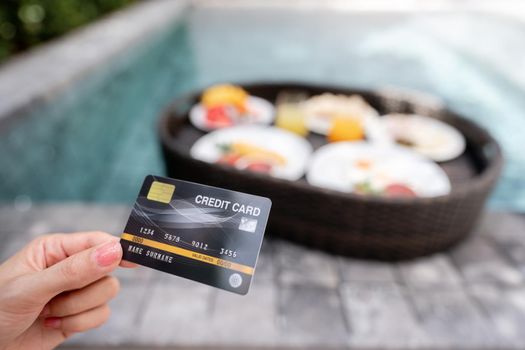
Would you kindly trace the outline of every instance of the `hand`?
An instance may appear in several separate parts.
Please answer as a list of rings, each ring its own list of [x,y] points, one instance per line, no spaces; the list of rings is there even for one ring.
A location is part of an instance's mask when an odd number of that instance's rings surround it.
[[[118,279],[107,275],[118,266],[122,257],[122,250],[118,239],[106,233],[98,232],[47,235],[35,239],[19,252],[0,266],[0,349],[53,349],[73,333],[85,331],[100,326],[108,319],[110,312],[107,302],[117,294],[119,287]],[[127,266],[134,265],[127,262]]]

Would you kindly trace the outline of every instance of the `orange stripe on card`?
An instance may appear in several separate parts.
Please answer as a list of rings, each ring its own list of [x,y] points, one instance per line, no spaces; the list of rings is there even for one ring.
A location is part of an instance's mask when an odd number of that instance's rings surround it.
[[[121,236],[122,239],[167,252],[199,261],[244,273],[249,275],[253,275],[254,271],[252,267],[232,262],[197,252],[163,243],[127,233],[123,233]]]

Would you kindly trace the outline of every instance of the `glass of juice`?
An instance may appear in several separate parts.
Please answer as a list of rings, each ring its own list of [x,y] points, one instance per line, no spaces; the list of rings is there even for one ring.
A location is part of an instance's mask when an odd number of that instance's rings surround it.
[[[307,98],[306,94],[299,92],[281,92],[277,99],[277,113],[275,123],[277,127],[290,131],[304,137],[308,135],[308,129],[306,125],[306,118],[299,104]]]

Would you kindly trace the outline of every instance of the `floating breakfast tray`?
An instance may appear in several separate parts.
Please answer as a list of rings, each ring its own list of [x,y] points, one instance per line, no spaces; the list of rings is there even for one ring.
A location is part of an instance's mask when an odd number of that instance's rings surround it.
[[[225,165],[208,163],[193,159],[190,155],[190,147],[205,133],[193,127],[188,118],[189,109],[200,100],[201,91],[178,99],[169,106],[159,121],[159,132],[166,168],[169,176],[269,197],[273,203],[268,232],[273,236],[277,236],[306,245],[338,254],[370,259],[391,260],[408,259],[433,253],[447,248],[462,239],[470,232],[479,216],[486,200],[500,173],[503,161],[500,148],[494,139],[483,129],[474,123],[457,115],[432,98],[422,95],[393,90],[383,91],[369,91],[304,84],[251,84],[242,86],[251,94],[275,102],[279,93],[285,90],[301,91],[313,96],[326,92],[349,95],[354,94],[360,95],[381,114],[394,113],[415,113],[436,118],[454,126],[465,136],[467,143],[466,152],[456,159],[439,164],[450,178],[452,189],[449,195],[431,198],[389,198],[338,192],[309,185],[304,178],[293,182],[233,168]],[[311,133],[307,138],[316,149],[326,143],[326,137]]]

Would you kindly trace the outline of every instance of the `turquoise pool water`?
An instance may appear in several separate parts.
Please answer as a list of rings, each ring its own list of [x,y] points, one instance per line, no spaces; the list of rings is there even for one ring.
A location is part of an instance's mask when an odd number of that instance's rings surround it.
[[[507,163],[502,179],[490,202],[492,206],[517,210],[525,210],[525,160],[521,145],[525,128],[525,77],[522,60],[525,55],[525,26],[502,18],[467,14],[411,15],[379,13],[361,14],[346,12],[236,8],[196,8],[171,28],[119,57],[44,105],[18,118],[0,133],[0,199],[6,201],[29,198],[34,201],[74,200],[130,203],[133,199],[144,176],[149,173],[162,174],[164,170],[156,137],[156,122],[160,111],[176,95],[214,82],[262,80],[290,80],[327,83],[372,88],[396,86],[419,90],[440,96],[450,107],[476,120],[491,130],[504,147]]]

